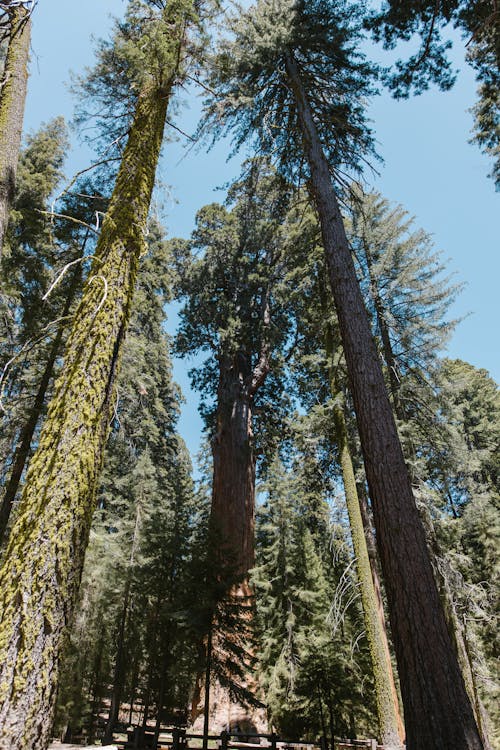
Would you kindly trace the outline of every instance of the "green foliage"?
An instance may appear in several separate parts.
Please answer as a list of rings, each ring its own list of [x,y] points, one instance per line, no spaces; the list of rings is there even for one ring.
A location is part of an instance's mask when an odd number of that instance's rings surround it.
[[[257,562],[252,577],[256,588],[261,649],[259,663],[271,721],[284,735],[315,738],[321,735],[349,736],[353,732],[352,720],[355,715],[356,731],[367,732],[374,723],[371,680],[357,599],[358,595],[352,572],[352,561],[344,529],[331,519],[326,501],[329,492],[328,487],[310,484],[311,474],[319,473],[316,458],[310,447],[305,454],[297,448],[292,472],[275,460],[263,489],[266,498],[259,510],[257,530]]]
[[[496,187],[500,188],[499,157],[500,140],[498,95],[500,70],[500,36],[497,7],[486,0],[450,0],[440,3],[429,0],[417,3],[403,3],[390,0],[383,4],[381,10],[373,12],[366,23],[371,28],[377,41],[382,41],[386,49],[394,49],[400,41],[409,42],[416,36],[420,38],[420,46],[416,53],[405,60],[397,60],[393,69],[385,71],[385,80],[396,97],[407,97],[413,91],[418,94],[427,89],[431,83],[436,83],[443,91],[449,89],[455,81],[456,72],[452,70],[447,54],[452,45],[450,28],[459,29],[467,43],[467,59],[476,71],[479,84],[478,101],[473,110],[475,117],[475,131],[474,140],[495,160],[491,175],[495,181]]]
[[[207,106],[207,120],[216,136],[232,129],[235,133],[235,146],[239,147],[246,139],[256,141],[259,149],[277,156],[282,171],[299,179],[305,176],[301,139],[298,134],[296,102],[287,81],[286,62],[292,55],[298,66],[319,133],[322,146],[332,169],[359,169],[364,159],[373,152],[371,134],[367,126],[364,111],[366,97],[373,93],[374,68],[366,62],[359,50],[363,7],[357,3],[295,0],[260,0],[247,11],[240,13],[230,24],[231,37],[221,44],[211,84],[218,94]]]
[[[275,397],[277,393],[283,393],[283,359],[292,332],[287,300],[288,290],[285,280],[285,271],[291,234],[288,212],[292,195],[288,186],[277,176],[264,159],[256,159],[246,163],[244,177],[229,188],[227,206],[212,204],[198,211],[196,228],[190,242],[175,240],[171,244],[179,268],[178,291],[187,299],[180,313],[180,325],[176,340],[176,350],[182,357],[202,351],[210,353],[203,365],[190,371],[194,384],[204,394],[201,410],[209,430],[214,430],[215,400],[218,383],[218,371],[224,361],[239,357],[246,362],[249,380],[263,359],[269,362],[270,371],[252,396],[255,404],[256,436],[259,451],[274,444],[286,403],[286,393],[281,400]]]
[[[138,95],[147,86],[166,92],[174,82],[182,82],[200,45],[201,27],[198,22],[197,5],[193,0],[174,0],[167,3],[150,0],[131,0],[127,6],[124,19],[115,21],[113,34],[111,40],[99,40],[96,51],[97,64],[74,82],[74,89],[79,98],[76,114],[76,123],[81,126],[94,120],[97,133],[103,144],[106,159],[113,158],[122,151],[123,139],[128,130]],[[170,24],[173,17],[182,18],[184,42],[189,43],[189,54],[179,54],[177,36],[172,33]]]

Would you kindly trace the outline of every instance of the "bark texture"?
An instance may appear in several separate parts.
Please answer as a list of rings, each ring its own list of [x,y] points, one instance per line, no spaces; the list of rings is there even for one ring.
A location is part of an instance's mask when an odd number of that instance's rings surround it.
[[[402,723],[384,624],[380,617],[378,602],[374,585],[357,490],[353,465],[348,444],[348,438],[343,405],[343,396],[335,381],[334,372],[331,376],[332,394],[336,400],[334,411],[335,432],[340,458],[344,490],[356,563],[356,570],[361,596],[365,627],[373,669],[380,741],[386,750],[402,750],[404,731],[401,736]]]
[[[233,356],[221,354],[219,362],[219,379],[217,395],[217,413],[216,432],[212,442],[213,460],[213,480],[211,514],[212,539],[218,540],[218,547],[214,555],[217,567],[223,577],[233,583],[227,596],[234,601],[240,601],[244,611],[240,616],[250,621],[252,616],[248,608],[253,598],[253,592],[248,581],[248,574],[254,563],[255,456],[253,451],[252,408],[255,393],[263,383],[269,370],[269,354],[267,345],[263,344],[257,365],[252,368],[251,357],[247,352],[239,351]],[[216,675],[211,675],[209,653],[217,649],[225,650],[217,637],[211,634],[203,647],[206,652],[207,674],[198,676],[191,711],[191,724],[194,731],[204,731],[207,721],[211,731],[220,731],[237,725],[243,730],[251,732],[266,731],[267,723],[264,710],[253,707],[250,711],[244,704],[231,699],[229,688],[221,685]],[[258,689],[249,669],[242,665],[248,674],[244,681],[244,687],[254,695]],[[269,326],[269,311],[266,304],[263,317],[264,324]]]
[[[95,490],[113,405],[113,388],[129,314],[139,259],[145,248],[146,222],[162,139],[169,96],[179,57],[174,54],[171,69],[165,72],[163,85],[153,82],[145,85],[140,93],[109,209],[104,220],[92,267],[66,348],[64,365],[56,384],[38,447],[28,471],[18,517],[12,531],[0,577],[0,750],[45,750],[48,744],[52,721],[61,649],[66,627],[71,618],[75,596],[79,583],[94,505]],[[186,4],[170,3],[165,11],[171,31],[173,47],[179,49],[184,36]]]
[[[255,491],[255,460],[252,447],[252,394],[248,385],[252,375],[250,357],[239,351],[234,357],[221,357],[217,398],[217,419],[216,432],[212,442],[213,460],[213,477],[211,522],[214,533],[220,541],[220,551],[221,565],[227,567],[233,579],[244,579],[254,564],[254,513]]]
[[[319,217],[331,285],[341,333],[374,515],[380,558],[387,592],[392,630],[404,705],[408,750],[482,750],[483,747],[446,623],[434,577],[424,531],[415,502],[380,364],[364,306],[330,173],[295,59],[289,55],[286,66],[288,82],[295,97],[305,156],[310,169],[312,190]]]
[[[60,325],[53,340],[38,389],[27,419],[20,432],[12,463],[12,467],[0,508],[0,545],[3,544],[13,506],[30,452],[31,445],[35,431],[43,409],[48,388],[53,375],[54,366],[60,350],[64,332],[67,326],[67,321],[63,321]],[[62,311],[62,317],[66,318],[70,311],[77,288],[80,282],[81,272],[78,267],[74,272],[64,307]]]
[[[21,140],[28,76],[28,66],[31,31],[31,20],[28,10],[21,5],[10,12],[11,23],[9,40],[0,92],[0,258],[2,253],[10,209],[14,196],[16,176]]]

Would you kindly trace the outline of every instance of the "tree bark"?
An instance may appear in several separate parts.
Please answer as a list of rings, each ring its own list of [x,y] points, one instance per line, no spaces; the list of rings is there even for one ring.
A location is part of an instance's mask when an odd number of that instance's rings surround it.
[[[10,11],[10,33],[0,94],[0,258],[2,253],[10,210],[14,196],[17,168],[20,148],[27,88],[29,51],[31,34],[31,20],[29,11],[22,4]]]
[[[162,84],[148,82],[139,94],[135,113],[108,211],[104,220],[92,267],[66,348],[64,365],[56,384],[37,450],[30,464],[16,522],[13,528],[0,576],[0,607],[3,617],[0,629],[0,750],[45,750],[49,742],[56,692],[60,655],[64,634],[71,617],[80,579],[94,505],[95,490],[111,416],[115,379],[128,320],[140,255],[145,251],[145,229],[163,133],[169,96],[177,66],[178,54],[172,56],[172,69],[166,70]],[[174,51],[180,49],[184,38],[187,3],[180,1],[167,4],[164,19],[171,31],[171,43]]]
[[[333,364],[330,370],[331,391],[335,401],[333,412],[336,438],[339,451],[344,490],[355,557],[357,577],[360,589],[366,634],[372,662],[380,740],[386,750],[402,750],[403,746],[400,730],[402,723],[389,653],[385,628],[381,621],[368,552],[352,460],[349,448],[342,393],[336,381]],[[333,356],[331,341],[327,339],[327,352],[330,363]]]
[[[255,490],[255,462],[252,446],[252,395],[249,391],[248,382],[251,377],[250,357],[245,353],[239,352],[233,357],[221,356],[217,397],[217,417],[216,432],[212,442],[213,460],[213,480],[211,514],[211,525],[215,538],[220,540],[220,562],[223,574],[238,582],[245,579],[254,562],[254,512]]]
[[[304,151],[311,175],[312,190],[320,221],[331,286],[339,323],[373,508],[379,551],[388,598],[391,623],[401,685],[406,725],[408,750],[482,750],[482,744],[446,623],[434,577],[424,532],[414,498],[381,368],[359,286],[329,168],[301,79],[298,63],[288,54],[286,64],[288,83],[295,98]]]
[[[131,549],[123,594],[123,598],[119,621],[117,645],[117,650],[113,675],[113,680],[110,707],[105,733],[104,739],[107,743],[111,743],[113,736],[113,729],[118,720],[123,686],[125,631],[129,609],[132,578],[132,570],[134,563],[139,537],[141,503],[137,503],[134,527]]]
[[[33,437],[44,406],[48,387],[53,375],[54,366],[60,349],[64,332],[67,326],[67,321],[63,320],[59,326],[51,347],[32,407],[27,420],[22,428],[14,454],[10,476],[6,486],[5,492],[0,509],[0,546],[3,543],[13,506],[28,458]],[[70,311],[81,276],[81,272],[78,267],[74,272],[62,313],[62,317],[66,318]]]

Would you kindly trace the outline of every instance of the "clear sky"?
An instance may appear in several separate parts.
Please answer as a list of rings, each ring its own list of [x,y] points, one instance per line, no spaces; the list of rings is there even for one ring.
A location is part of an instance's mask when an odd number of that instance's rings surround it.
[[[448,270],[467,285],[452,311],[455,316],[468,316],[458,327],[446,353],[487,369],[498,382],[500,378],[500,288],[500,225],[499,196],[487,174],[491,165],[477,147],[468,143],[473,119],[468,109],[474,103],[476,86],[472,71],[462,64],[459,79],[452,92],[444,93],[434,90],[406,101],[394,101],[385,93],[369,106],[380,153],[384,160],[379,176],[367,175],[368,183],[392,201],[400,203],[415,217],[415,224],[433,235],[436,247],[449,259]],[[106,37],[111,25],[110,15],[122,15],[126,4],[124,0],[41,0],[34,14],[31,71],[24,130],[34,130],[43,122],[61,114],[71,120],[74,103],[68,89],[70,72],[79,73],[94,60],[91,36]],[[170,235],[187,237],[192,228],[196,211],[206,203],[223,198],[223,192],[213,192],[238,173],[239,158],[227,162],[228,144],[222,142],[209,153],[187,148],[184,139],[166,145],[159,172],[161,183],[170,187],[156,192]],[[196,411],[197,396],[189,390],[185,362],[175,363],[175,376],[188,399],[179,426],[192,452],[198,449],[201,422]],[[174,122],[187,132],[194,131],[200,102],[193,96],[185,94]],[[74,139],[74,148],[69,156],[66,171],[67,176],[89,164],[92,155]],[[455,57],[458,67],[464,54],[458,49]],[[170,329],[174,328],[175,316],[172,310]]]

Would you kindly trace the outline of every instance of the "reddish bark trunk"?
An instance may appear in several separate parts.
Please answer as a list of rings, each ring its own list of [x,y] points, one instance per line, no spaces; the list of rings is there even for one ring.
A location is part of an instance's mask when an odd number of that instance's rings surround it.
[[[424,531],[415,502],[380,364],[364,306],[329,169],[295,59],[289,55],[286,66],[288,81],[295,98],[305,154],[311,174],[312,191],[319,217],[332,290],[338,317],[374,513],[380,557],[387,591],[392,629],[404,704],[408,750],[482,750],[483,747],[448,630],[434,577]]]
[[[248,385],[251,374],[250,356],[240,352],[232,358],[226,357],[221,358],[219,378],[216,434],[212,446],[214,463],[211,517],[212,528],[220,542],[220,559],[223,566],[227,566],[231,576],[238,580],[244,579],[254,564],[254,509],[255,487],[255,461],[252,448],[252,395]]]

